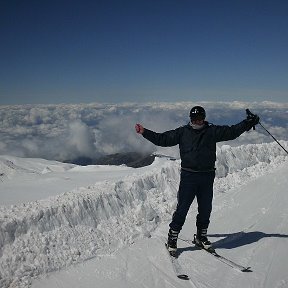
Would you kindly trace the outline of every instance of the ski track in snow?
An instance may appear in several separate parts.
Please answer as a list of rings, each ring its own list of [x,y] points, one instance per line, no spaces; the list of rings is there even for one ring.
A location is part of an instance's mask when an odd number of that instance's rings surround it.
[[[0,206],[0,287],[29,287],[35,277],[79,263],[97,256],[100,260],[102,255],[113,255],[120,249],[134,249],[132,244],[143,238],[151,237],[156,229],[170,220],[175,207],[179,178],[180,162],[157,158],[151,166],[132,170],[121,180],[102,181],[86,187],[82,187],[45,199],[8,206]],[[218,148],[217,175],[214,186],[216,204],[214,206],[213,214],[218,222],[223,224],[224,229],[217,229],[214,234],[229,231],[237,236],[230,243],[241,242],[245,235],[258,227],[269,219],[269,211],[279,210],[279,217],[284,220],[276,227],[281,234],[287,225],[286,218],[280,213],[281,201],[275,194],[265,195],[264,199],[247,197],[247,204],[253,211],[252,202],[259,203],[259,208],[242,218],[238,208],[237,197],[242,185],[249,183],[264,175],[268,175],[280,167],[287,158],[276,143],[245,145],[237,147],[224,146]],[[32,161],[24,167],[13,162],[13,158],[2,157],[0,163],[2,171],[1,182],[16,180],[19,175],[34,179],[50,172],[46,169],[48,161],[38,166]],[[190,282],[189,287],[217,287],[213,282],[204,284],[212,273],[217,273],[217,267],[210,267],[209,273],[205,274],[205,265],[212,260],[201,253],[196,264],[193,258],[187,258],[190,253],[197,255],[202,252],[188,249],[188,255],[183,258],[183,266],[190,268],[197,277]],[[118,275],[114,275],[118,279],[123,277],[125,283],[131,283],[131,287],[179,287],[170,275],[168,284],[157,278],[150,279],[146,285],[138,286],[129,275],[133,275],[133,265],[137,266],[143,256],[139,251],[138,259],[125,259],[126,267],[119,265]],[[241,247],[243,254],[238,260],[248,264],[261,247],[256,246],[246,251]],[[147,276],[146,270],[160,269],[162,275],[166,274],[158,264],[158,250],[154,249],[157,256],[150,259],[152,265],[143,267],[143,278]],[[54,172],[75,169],[81,173],[81,168],[53,162]],[[235,232],[235,228],[226,218],[228,208],[237,220],[237,224],[244,230]],[[228,288],[233,279],[235,271],[226,275]],[[277,258],[274,254],[272,258],[265,270],[273,269],[273,262]],[[219,247],[229,245],[229,241],[223,241],[218,242]],[[282,288],[288,281],[282,279],[277,286]],[[259,287],[268,287],[269,279],[265,279],[267,283],[259,283]],[[164,254],[160,254],[160,261],[166,261]],[[108,271],[108,277],[113,278],[113,274]],[[193,206],[190,215],[196,212]],[[287,142],[282,141],[282,145],[287,146]],[[189,216],[192,223],[195,217]],[[155,271],[151,271],[151,275],[155,275]],[[262,195],[258,190],[257,196]],[[277,255],[282,251],[276,250]],[[193,234],[189,231],[190,238]]]

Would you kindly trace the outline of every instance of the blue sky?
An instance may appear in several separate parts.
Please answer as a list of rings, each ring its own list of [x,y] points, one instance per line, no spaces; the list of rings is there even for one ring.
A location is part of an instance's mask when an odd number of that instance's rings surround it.
[[[66,1],[10,0],[1,2],[0,7],[0,104],[57,103],[123,102],[168,101],[259,101],[270,100],[288,103],[288,2],[284,0],[271,1],[261,0],[189,0],[123,0]]]

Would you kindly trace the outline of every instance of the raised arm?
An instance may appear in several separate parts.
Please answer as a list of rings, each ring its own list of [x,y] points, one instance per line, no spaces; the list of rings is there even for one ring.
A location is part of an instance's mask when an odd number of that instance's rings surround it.
[[[161,133],[157,133],[153,131],[143,127],[141,124],[136,124],[135,127],[136,133],[141,134],[145,138],[154,144],[158,146],[167,147],[173,146],[179,144],[180,136],[180,130],[179,128]]]

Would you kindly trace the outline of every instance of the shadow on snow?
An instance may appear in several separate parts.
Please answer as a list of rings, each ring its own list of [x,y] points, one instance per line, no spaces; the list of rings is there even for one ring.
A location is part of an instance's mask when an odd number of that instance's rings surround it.
[[[287,238],[288,240],[288,235],[281,234],[277,233],[269,234],[262,232],[258,231],[250,232],[246,232],[242,231],[240,232],[228,234],[210,234],[209,237],[211,237],[224,238],[213,243],[213,248],[218,248],[231,249],[247,245],[257,242],[262,239],[265,238],[269,238],[273,237],[278,238]]]

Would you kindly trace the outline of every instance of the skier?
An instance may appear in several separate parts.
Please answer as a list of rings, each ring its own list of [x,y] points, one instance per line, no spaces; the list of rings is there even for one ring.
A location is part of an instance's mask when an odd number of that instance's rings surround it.
[[[259,123],[259,117],[253,114],[249,114],[246,119],[235,125],[229,126],[224,126],[214,125],[205,121],[206,115],[205,109],[200,106],[194,106],[190,112],[190,120],[189,124],[177,128],[163,133],[157,133],[146,128],[139,124],[135,125],[136,132],[156,145],[165,147],[179,145],[181,162],[181,171],[179,188],[177,198],[178,202],[169,227],[167,246],[168,250],[172,256],[176,256],[178,235],[183,226],[189,209],[196,195],[198,206],[198,214],[196,218],[196,222],[197,232],[194,240],[197,245],[207,249],[213,247],[207,237],[207,231],[210,221],[210,215],[212,210],[213,186],[215,175],[216,147],[216,142],[231,140],[235,139]]]

